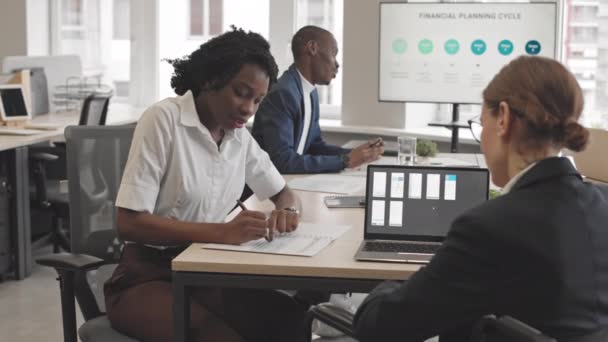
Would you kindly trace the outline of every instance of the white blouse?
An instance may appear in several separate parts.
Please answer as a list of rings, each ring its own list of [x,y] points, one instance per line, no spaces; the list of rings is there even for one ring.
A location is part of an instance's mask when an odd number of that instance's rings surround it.
[[[246,182],[259,198],[263,200],[277,194],[285,185],[285,181],[270,160],[268,154],[260,148],[247,129],[243,128],[226,131],[219,148],[206,127],[202,125],[197,114],[192,93],[189,91],[182,96],[165,99],[148,108],[139,121],[135,130],[132,144],[116,201],[116,206],[133,210],[148,212],[164,217],[186,221],[214,223],[223,221],[242,193],[243,188]]]

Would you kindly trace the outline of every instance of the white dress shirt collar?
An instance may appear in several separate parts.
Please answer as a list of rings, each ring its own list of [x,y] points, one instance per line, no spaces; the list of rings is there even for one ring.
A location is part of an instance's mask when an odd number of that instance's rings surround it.
[[[513,187],[522,176],[535,166],[538,162],[534,162],[522,170],[512,177],[502,189],[501,194],[503,195],[509,193],[512,189]]]
[[[298,73],[300,76],[303,94],[303,99],[302,128],[301,137],[297,147],[296,152],[300,155],[305,154],[305,148],[311,123],[312,117],[312,106],[313,106],[311,94],[314,90],[315,86],[306,79],[298,69]]]
[[[304,77],[300,71],[296,68],[300,77],[302,86],[303,93],[304,95],[312,93],[312,91],[314,91],[316,87]]]

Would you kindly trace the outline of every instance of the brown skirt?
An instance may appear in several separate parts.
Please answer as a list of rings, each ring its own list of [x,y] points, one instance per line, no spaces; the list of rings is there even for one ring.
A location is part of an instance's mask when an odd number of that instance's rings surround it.
[[[191,331],[192,341],[306,341],[304,322],[306,308],[291,297],[273,290],[237,289],[201,287],[191,292]],[[171,281],[171,260],[185,249],[183,247],[160,250],[137,244],[127,244],[121,257],[121,261],[104,287],[108,318],[116,330],[144,342],[173,341],[173,307]]]

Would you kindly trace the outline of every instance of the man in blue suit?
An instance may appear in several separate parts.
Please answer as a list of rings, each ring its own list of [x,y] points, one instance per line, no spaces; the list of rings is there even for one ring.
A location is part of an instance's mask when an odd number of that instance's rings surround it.
[[[327,144],[322,138],[319,123],[319,101],[316,85],[328,85],[335,76],[339,67],[336,57],[338,50],[336,40],[330,32],[315,26],[304,26],[292,38],[292,52],[295,61],[281,77],[262,102],[255,116],[252,134],[262,148],[266,151],[277,168],[282,173],[307,173],[338,172],[346,168],[356,167],[378,159],[384,151],[382,139],[377,139],[372,143],[367,143],[351,150]]]

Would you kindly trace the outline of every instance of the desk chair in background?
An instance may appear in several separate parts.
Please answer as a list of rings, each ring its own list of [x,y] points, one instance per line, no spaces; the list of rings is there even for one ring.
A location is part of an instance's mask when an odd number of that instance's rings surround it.
[[[54,147],[35,147],[31,149],[30,161],[33,185],[32,203],[34,208],[50,212],[51,218],[51,232],[38,238],[33,247],[35,248],[45,244],[50,240],[55,254],[61,249],[70,251],[69,234],[65,224],[69,219],[69,207],[68,194],[62,190],[61,181],[67,177],[64,165],[54,165],[61,163],[65,164],[65,143],[56,143]],[[91,94],[85,98],[80,114],[79,125],[84,126],[105,126],[110,97]],[[54,170],[55,175],[48,177],[48,170]]]
[[[82,342],[137,342],[113,330],[104,312],[103,283],[110,276],[118,261],[122,247],[116,236],[116,214],[114,203],[130,147],[135,124],[124,126],[72,126],[67,128],[65,133],[67,148],[69,200],[72,253],[51,254],[37,259],[38,264],[55,268],[59,275],[63,322],[64,342],[78,342],[77,333]],[[74,297],[78,300],[85,322],[77,331],[75,304]],[[100,200],[104,205],[99,205]]]
[[[545,335],[539,331],[514,318],[507,316],[498,317],[491,315],[480,318],[477,324],[471,340],[473,342],[557,342],[556,340]],[[346,335],[350,337],[350,341],[356,341],[352,324],[355,315],[344,309],[329,303],[323,303],[312,307],[308,313],[307,329],[310,329],[312,322],[315,318],[341,331]],[[310,330],[306,333],[310,334]]]

